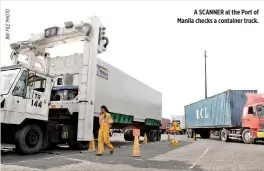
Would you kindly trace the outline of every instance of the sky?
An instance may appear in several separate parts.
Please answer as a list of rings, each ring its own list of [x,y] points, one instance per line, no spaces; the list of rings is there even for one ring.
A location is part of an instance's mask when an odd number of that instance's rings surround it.
[[[264,34],[264,2],[256,1],[211,2],[207,1],[194,2],[172,1],[94,1],[51,1],[38,2],[32,1],[1,1],[1,66],[11,65],[9,44],[16,41],[29,39],[31,34],[41,32],[46,28],[54,26],[62,26],[65,21],[79,22],[89,16],[98,16],[106,28],[106,33],[110,41],[107,51],[98,57],[162,93],[163,99],[163,116],[169,118],[173,115],[179,115],[184,114],[184,106],[204,98],[204,51],[207,51],[208,89],[208,97],[230,89],[257,89],[260,93],[264,93],[263,65],[264,61],[264,50],[263,46]],[[258,18],[259,24],[213,24],[199,23],[187,24],[177,23],[177,18],[212,18]],[[252,16],[214,16],[210,15],[194,16],[194,9],[198,9],[251,10],[260,10],[259,15]],[[10,9],[10,32],[11,40],[4,40],[5,9]],[[66,48],[69,54],[76,53],[76,49]]]

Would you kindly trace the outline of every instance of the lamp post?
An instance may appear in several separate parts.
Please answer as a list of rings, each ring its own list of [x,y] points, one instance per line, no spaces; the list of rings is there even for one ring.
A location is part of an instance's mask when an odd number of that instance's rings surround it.
[[[205,59],[205,98],[207,98],[207,69],[206,60],[207,58],[206,53],[206,49],[205,51],[204,57]]]

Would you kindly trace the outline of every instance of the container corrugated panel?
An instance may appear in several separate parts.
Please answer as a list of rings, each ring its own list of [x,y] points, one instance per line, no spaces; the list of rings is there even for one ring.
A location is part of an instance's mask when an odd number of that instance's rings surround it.
[[[243,108],[247,100],[245,93],[257,93],[257,90],[229,90],[219,94],[185,106],[185,118],[186,128],[212,128],[217,127],[221,128],[226,127],[239,127],[241,124],[241,117],[243,112]]]

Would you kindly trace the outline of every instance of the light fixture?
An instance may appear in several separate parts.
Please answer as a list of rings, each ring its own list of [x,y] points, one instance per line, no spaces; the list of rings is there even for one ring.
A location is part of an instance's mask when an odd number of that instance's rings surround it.
[[[58,29],[60,28],[56,27],[53,27],[45,29],[45,38],[54,37],[52,36],[57,36],[58,32]]]

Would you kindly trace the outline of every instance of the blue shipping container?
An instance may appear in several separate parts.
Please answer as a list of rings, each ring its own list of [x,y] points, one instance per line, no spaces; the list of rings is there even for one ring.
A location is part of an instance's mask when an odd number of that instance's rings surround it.
[[[191,104],[186,106],[185,107],[185,116],[186,128],[213,128],[236,127],[241,127],[241,117],[243,112],[243,108],[247,100],[245,93],[257,93],[257,90],[229,90],[227,91]]]

